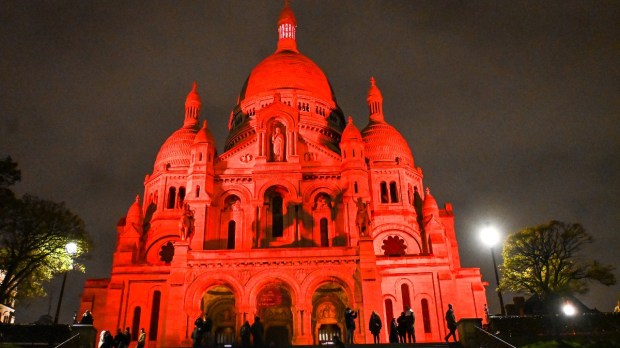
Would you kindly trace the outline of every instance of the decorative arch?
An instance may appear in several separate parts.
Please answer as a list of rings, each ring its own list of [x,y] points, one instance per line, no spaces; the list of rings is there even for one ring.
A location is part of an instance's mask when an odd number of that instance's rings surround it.
[[[260,291],[275,281],[279,281],[281,283],[286,285],[291,297],[292,303],[297,304],[300,300],[301,289],[296,279],[287,274],[283,273],[276,275],[269,271],[264,271],[253,275],[252,277],[245,286],[246,289],[250,289],[247,293],[247,303],[251,308],[256,308],[256,299]]]
[[[335,198],[339,197],[342,190],[337,184],[313,183],[306,188],[302,194],[302,199],[305,204],[313,204],[315,201],[317,196],[322,193],[326,193],[332,197],[332,201],[336,201]]]
[[[161,248],[168,242],[174,243],[174,242],[179,240],[179,234],[167,234],[158,237],[158,238],[153,240],[149,242],[148,246],[145,248],[145,252],[144,256],[148,264],[149,263],[164,263],[160,259],[159,253]]]
[[[345,292],[346,297],[350,301],[355,301],[354,290],[355,286],[352,274],[343,272],[336,271],[334,276],[334,271],[333,269],[330,275],[326,275],[324,271],[320,270],[316,270],[307,275],[303,281],[301,289],[301,293],[304,298],[312,298],[312,296],[321,285],[326,283],[333,282],[341,285]],[[344,279],[353,279],[349,282],[345,281]],[[356,303],[349,303],[353,307]]]
[[[195,277],[188,287],[185,293],[183,308],[186,313],[192,317],[196,316],[201,312],[200,307],[203,294],[209,289],[215,286],[223,285],[229,288],[233,291],[235,298],[240,300],[240,303],[243,303],[243,295],[244,293],[243,286],[236,277],[228,273],[219,272],[217,273],[205,272],[198,269],[192,269],[190,276]]]
[[[242,185],[235,185],[219,193],[214,197],[213,201],[216,206],[223,207],[225,201],[228,196],[232,195],[236,195],[241,200],[242,204],[246,204],[250,202],[252,198],[252,194],[248,188]]]
[[[416,255],[422,253],[422,245],[418,231],[406,225],[391,223],[393,224],[384,224],[375,227],[373,233],[375,255],[383,255],[383,241],[389,236],[397,236],[403,239],[407,247],[405,253],[408,255]]]
[[[280,178],[279,180],[274,179],[270,180],[261,186],[256,192],[258,200],[264,198],[267,192],[273,187],[281,187],[286,189],[290,201],[296,201],[299,196],[299,192],[298,192],[296,187],[292,183],[285,179]]]

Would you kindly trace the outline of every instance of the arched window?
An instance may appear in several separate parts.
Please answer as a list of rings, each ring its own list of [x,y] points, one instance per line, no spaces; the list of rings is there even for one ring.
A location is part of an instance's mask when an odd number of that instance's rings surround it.
[[[395,181],[391,181],[393,182],[390,182],[390,199],[391,203],[397,203],[398,201],[398,193],[397,186]]]
[[[426,299],[422,299],[421,302],[422,311],[422,315],[424,330],[425,333],[431,333],[431,324],[430,320],[429,309],[428,300]]]
[[[393,318],[394,318],[393,305],[391,299],[386,299],[385,302],[385,306],[387,323],[386,323],[385,327],[388,328],[391,323]]]
[[[235,249],[235,237],[236,223],[234,220],[230,220],[228,224],[228,234],[227,239],[228,237],[227,249]]]
[[[184,200],[186,191],[185,188],[186,187],[179,187],[179,203],[178,207],[183,207]]]
[[[388,203],[388,190],[386,182],[381,182],[380,185],[380,192],[381,198],[380,196],[381,203]]]
[[[199,154],[199,161],[202,161],[203,159],[203,154],[201,151]]]
[[[151,314],[149,330],[149,341],[156,341],[158,334],[158,321],[160,312],[161,292],[159,291],[154,291],[151,309]]]
[[[139,306],[134,308],[134,311],[131,330],[132,340],[137,340],[139,332],[140,326],[141,306],[140,308]]]
[[[352,149],[352,156],[355,157],[355,149]]]
[[[176,197],[176,188],[174,187],[170,187],[169,190],[167,206],[168,209],[172,209],[175,207]]]
[[[197,185],[196,188],[196,197],[197,199],[200,195],[200,186]]]
[[[329,246],[328,227],[328,222],[327,218],[321,218],[320,223],[320,230],[321,246],[323,247],[327,247]]]
[[[409,288],[407,284],[402,284],[401,287],[401,292],[403,307],[403,311],[408,310],[406,309],[411,308],[410,296],[409,292]]]
[[[358,184],[356,180],[354,183],[354,193],[358,194],[356,193],[358,193]]]
[[[274,195],[272,202],[272,237],[275,238],[282,237],[283,235],[284,222],[283,213],[283,201],[281,195]]]

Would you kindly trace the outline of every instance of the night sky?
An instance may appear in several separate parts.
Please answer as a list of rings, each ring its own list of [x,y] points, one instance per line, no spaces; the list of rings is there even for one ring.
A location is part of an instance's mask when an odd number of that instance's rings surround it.
[[[366,95],[371,75],[383,93],[386,119],[408,139],[417,166],[424,168],[424,181],[440,205],[452,202],[463,267],[481,267],[484,280],[490,283],[488,294],[491,312],[499,312],[489,249],[480,244],[478,233],[484,224],[494,224],[505,234],[552,220],[582,223],[596,241],[583,253],[605,263],[620,265],[618,234],[620,219],[620,1],[342,1],[299,1],[291,2],[296,16],[298,49],[321,67],[333,86],[340,107],[362,129],[367,123]],[[144,176],[151,173],[157,152],[168,136],[182,126],[186,96],[195,80],[203,103],[201,119],[207,119],[222,153],[228,119],[242,85],[254,66],[276,49],[276,22],[284,1],[0,1],[0,156],[11,155],[20,167],[24,178],[15,190],[66,203],[69,208],[83,218],[95,243],[84,274],[70,272],[59,321],[68,322],[77,309],[84,279],[109,277],[117,223],[143,189]],[[54,316],[60,285],[60,276],[48,288],[49,298],[25,303],[18,307],[17,322],[31,322],[49,311]],[[609,312],[620,295],[620,287],[596,286],[582,298],[588,306]]]

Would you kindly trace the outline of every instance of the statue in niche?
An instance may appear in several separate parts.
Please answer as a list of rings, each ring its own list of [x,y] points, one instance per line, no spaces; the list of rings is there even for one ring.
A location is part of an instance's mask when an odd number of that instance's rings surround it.
[[[367,204],[363,202],[361,198],[358,198],[356,205],[357,205],[356,225],[358,229],[360,236],[366,236],[370,222],[370,218],[368,213]]]
[[[330,202],[328,197],[322,194],[317,198],[316,205],[316,209],[319,210],[329,208],[331,208]]]
[[[272,142],[273,162],[284,162],[284,143],[285,141],[284,136],[281,132],[280,127],[275,127],[272,136]]]
[[[180,237],[182,241],[187,240],[193,234],[194,228],[194,211],[190,210],[189,204],[185,203],[184,206],[184,210],[183,214],[180,219],[179,223]]]

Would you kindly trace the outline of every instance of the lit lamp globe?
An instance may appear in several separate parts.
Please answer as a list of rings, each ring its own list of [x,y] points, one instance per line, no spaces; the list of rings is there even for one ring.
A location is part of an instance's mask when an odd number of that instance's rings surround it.
[[[492,248],[496,245],[497,245],[500,239],[500,234],[498,230],[494,227],[490,226],[487,226],[482,229],[480,233],[480,237],[483,243],[487,246],[491,248]]]
[[[66,244],[65,248],[67,253],[71,256],[73,256],[77,251],[77,244],[74,242],[70,242]]]
[[[571,317],[569,316],[573,316],[576,314],[576,310],[575,306],[571,303],[567,302],[562,306],[562,310],[564,314],[565,315]]]

